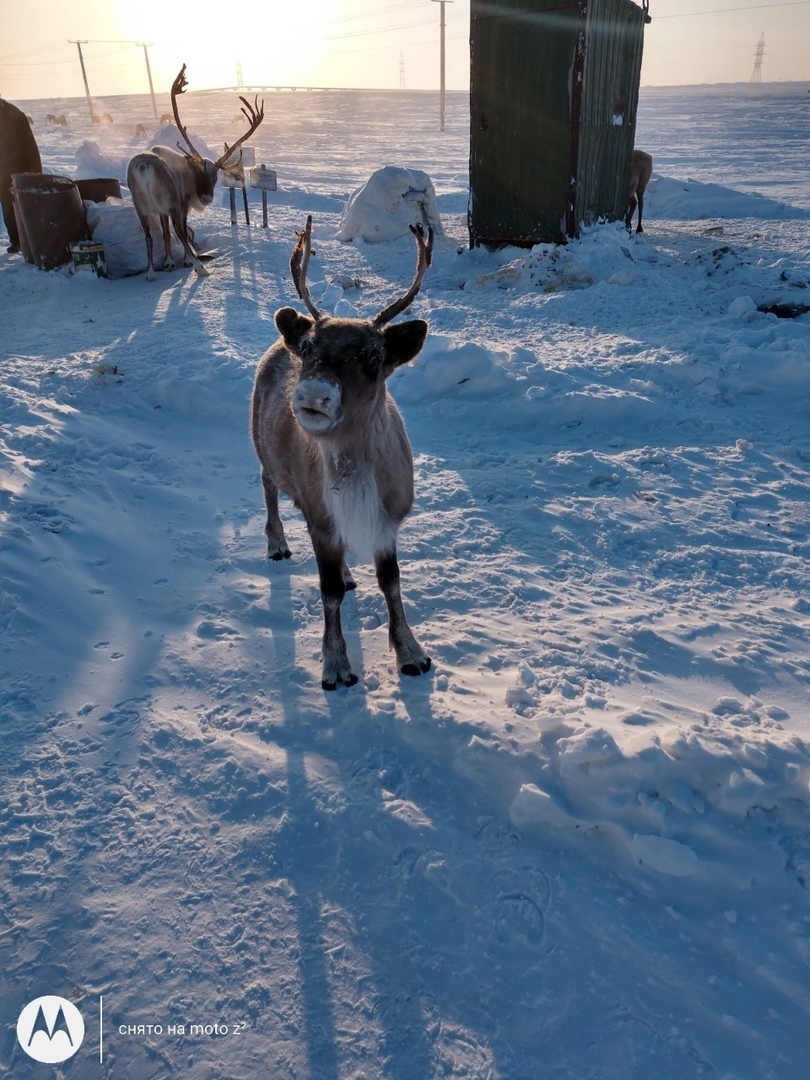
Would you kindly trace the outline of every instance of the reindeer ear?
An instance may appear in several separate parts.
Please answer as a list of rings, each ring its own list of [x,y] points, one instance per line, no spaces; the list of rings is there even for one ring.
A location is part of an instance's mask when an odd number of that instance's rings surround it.
[[[291,307],[285,307],[277,311],[275,317],[275,324],[281,334],[286,346],[296,352],[303,336],[313,327],[313,320],[301,314]]]
[[[416,319],[405,322],[386,326],[383,331],[385,354],[384,367],[388,375],[398,367],[411,361],[418,355],[422,348],[428,332],[428,323],[420,319]]]

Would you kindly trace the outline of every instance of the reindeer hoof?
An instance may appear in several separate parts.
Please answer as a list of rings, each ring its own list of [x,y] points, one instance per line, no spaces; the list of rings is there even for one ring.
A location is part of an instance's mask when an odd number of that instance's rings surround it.
[[[291,553],[289,549],[282,549],[284,550],[268,551],[267,555],[268,559],[275,561],[280,561],[291,557]]]
[[[345,679],[341,679],[340,683],[348,687],[353,686],[358,682],[358,677],[351,672]],[[322,680],[321,686],[324,691],[332,691],[337,690],[338,682]]]
[[[411,663],[406,664],[400,669],[402,674],[410,676],[417,676],[426,673],[431,667],[431,659],[427,656],[425,659],[417,664]]]

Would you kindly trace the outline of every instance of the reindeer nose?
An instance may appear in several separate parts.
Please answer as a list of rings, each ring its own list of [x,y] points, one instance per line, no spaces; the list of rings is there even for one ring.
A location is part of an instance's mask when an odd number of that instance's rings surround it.
[[[338,421],[341,404],[341,390],[338,384],[324,379],[313,378],[303,380],[296,386],[292,398],[293,408],[298,418],[307,426],[306,421],[317,420],[321,422],[327,421],[333,424]]]

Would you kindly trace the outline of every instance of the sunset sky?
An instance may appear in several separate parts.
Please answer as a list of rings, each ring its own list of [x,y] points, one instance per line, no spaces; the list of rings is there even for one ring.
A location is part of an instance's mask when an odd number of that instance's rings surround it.
[[[89,85],[94,96],[148,92],[144,49],[137,44],[147,44],[155,90],[165,94],[181,63],[186,62],[190,90],[236,85],[240,70],[244,85],[316,86],[429,89],[439,86],[439,4],[433,0],[249,0],[233,5],[197,0],[191,5],[155,0],[36,0],[24,5],[17,0],[0,0],[0,95],[10,100],[84,95],[76,41],[81,40]],[[651,24],[646,28],[642,84],[655,85],[749,81],[761,32],[766,36],[761,71],[763,81],[810,80],[810,0],[650,0]],[[447,88],[466,91],[469,77],[469,0],[446,3]]]

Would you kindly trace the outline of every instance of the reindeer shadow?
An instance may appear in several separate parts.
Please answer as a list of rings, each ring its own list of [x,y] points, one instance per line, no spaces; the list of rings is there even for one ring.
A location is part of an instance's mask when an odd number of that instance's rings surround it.
[[[355,599],[347,596],[347,642],[361,682],[328,693],[317,690],[318,664],[303,639],[311,641],[312,629],[298,625],[302,608],[298,578],[314,572],[310,561],[269,563],[270,597],[253,623],[272,638],[275,707],[259,738],[285,755],[287,800],[282,829],[268,832],[266,856],[282,866],[294,894],[299,938],[298,974],[311,1074],[331,1080],[341,1077],[347,1015],[356,1015],[359,993],[368,1027],[376,1032],[375,1065],[381,1075],[398,1080],[434,1075],[442,1052],[442,1024],[459,1027],[506,1074],[513,1057],[523,1054],[518,1030],[494,1031],[485,1003],[494,983],[511,998],[510,971],[520,951],[528,948],[538,962],[545,953],[544,910],[551,896],[539,868],[522,892],[503,890],[501,878],[518,881],[525,870],[513,860],[519,841],[508,823],[507,807],[469,772],[455,771],[453,763],[465,755],[476,728],[435,711],[432,676],[409,678],[390,671],[381,677],[398,681],[377,690],[363,658]],[[500,768],[495,750],[482,750],[477,761],[480,779]],[[345,983],[345,974],[358,968],[366,972],[360,988]],[[503,922],[518,907],[514,934]],[[503,977],[492,974],[493,955],[500,958]],[[368,575],[358,574],[358,590],[368,590]],[[512,777],[502,790],[511,791],[520,778]],[[358,604],[365,616],[370,605]],[[306,668],[308,686],[300,681]]]

